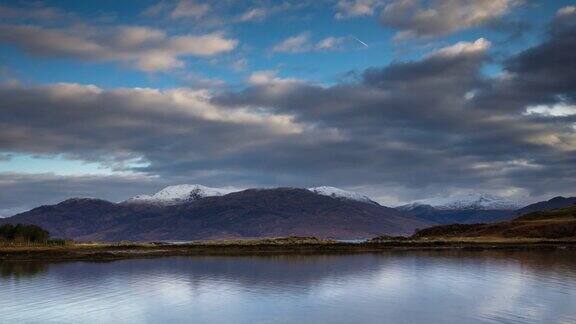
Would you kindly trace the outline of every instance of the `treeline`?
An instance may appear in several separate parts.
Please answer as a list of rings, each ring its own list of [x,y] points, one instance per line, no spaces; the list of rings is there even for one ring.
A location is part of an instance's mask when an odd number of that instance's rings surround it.
[[[15,225],[8,224],[0,226],[0,244],[17,245],[65,245],[67,241],[55,239],[51,239],[48,231],[36,225],[29,225],[19,224]]]

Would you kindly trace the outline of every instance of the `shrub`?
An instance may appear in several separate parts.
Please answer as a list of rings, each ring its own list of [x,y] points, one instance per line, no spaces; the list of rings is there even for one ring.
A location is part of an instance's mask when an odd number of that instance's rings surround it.
[[[9,224],[5,224],[7,225],[0,226],[0,240],[22,244],[23,243],[29,244],[30,243],[40,243],[44,244],[48,242],[49,238],[49,232],[38,226],[34,225],[29,225],[17,224],[16,226]]]

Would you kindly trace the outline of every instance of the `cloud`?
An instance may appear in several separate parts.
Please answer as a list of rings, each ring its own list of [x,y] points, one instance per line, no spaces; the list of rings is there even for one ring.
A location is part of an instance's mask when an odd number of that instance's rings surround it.
[[[319,51],[325,51],[334,50],[340,48],[344,42],[344,38],[340,37],[327,37],[317,42],[314,48]]]
[[[198,3],[194,1],[186,0],[181,0],[177,2],[175,7],[170,14],[170,17],[174,19],[185,18],[193,18],[198,19],[203,17],[209,12],[211,8],[209,4],[205,3]]]
[[[543,105],[527,106],[525,115],[537,115],[553,117],[563,117],[576,115],[576,105],[571,105],[564,103],[557,103],[559,104],[547,105]]]
[[[277,77],[278,71],[272,70],[262,70],[260,71],[256,71],[251,74],[248,79],[248,83],[252,85],[271,85],[288,84],[292,84],[297,83],[302,81],[295,79],[285,78],[281,78]]]
[[[213,9],[208,3],[200,3],[196,1],[190,0],[166,1],[162,0],[146,8],[141,14],[149,17],[165,15],[168,18],[174,20],[183,20],[188,19],[197,20],[207,17]]]
[[[269,77],[238,93],[223,94],[216,99],[219,103],[231,105],[273,107],[276,112],[294,115],[296,122],[319,125],[325,129],[335,130],[331,143],[321,144],[312,152],[296,145],[284,146],[281,154],[267,153],[268,165],[288,167],[283,172],[305,173],[319,183],[337,178],[345,184],[373,190],[377,196],[389,196],[391,191],[400,196],[430,195],[435,189],[456,190],[479,188],[500,192],[527,193],[534,196],[563,192],[572,192],[575,160],[569,156],[576,151],[576,134],[573,127],[574,118],[558,118],[547,120],[526,115],[527,100],[513,103],[514,112],[493,110],[493,103],[484,100],[485,96],[495,96],[498,101],[500,78],[487,79],[481,72],[483,66],[490,58],[487,53],[490,43],[482,38],[472,42],[461,42],[426,55],[421,61],[398,62],[382,68],[367,69],[362,75],[360,82],[323,87],[299,82],[280,87]],[[558,93],[569,94],[573,83],[561,74],[546,76],[547,82],[563,84],[565,90],[549,92],[555,99]],[[542,51],[551,41],[557,43],[554,38],[509,59],[509,66],[517,66],[529,53]],[[538,70],[541,65],[553,64],[553,56],[539,57],[541,63],[533,68],[526,66],[531,73]],[[522,98],[530,98],[529,89],[522,89]],[[574,51],[560,51],[568,57],[574,57]],[[509,100],[503,99],[502,104],[511,104]],[[476,166],[491,166],[480,169]]]
[[[70,14],[56,8],[50,7],[45,6],[40,3],[32,2],[34,3],[28,4],[24,7],[16,7],[0,4],[0,18],[4,19],[25,20],[52,21],[70,16]]]
[[[245,12],[239,17],[239,21],[243,22],[256,21],[260,21],[264,19],[269,13],[266,9],[262,8],[251,8]]]
[[[8,173],[0,173],[0,207],[0,217],[8,217],[41,205],[53,204],[72,197],[97,197],[113,201],[120,201],[137,194],[154,192],[167,184],[161,179],[142,175],[86,176],[60,176],[52,174],[30,174]]]
[[[248,60],[245,58],[239,58],[232,63],[232,68],[237,71],[242,71],[246,69],[248,65]]]
[[[541,105],[551,105],[562,103],[569,105],[576,100],[576,67],[574,63],[574,53],[576,53],[576,14],[558,15],[548,27],[548,34],[547,39],[537,46],[532,47],[504,61],[502,77],[489,84],[478,93],[475,99],[481,107],[487,109],[523,113],[528,106]]]
[[[145,166],[126,165],[127,170],[173,183],[204,183],[216,186],[310,186],[326,184],[358,190],[387,201],[406,201],[444,193],[473,189],[529,196],[533,199],[547,198],[554,194],[573,195],[576,184],[576,116],[564,111],[575,104],[575,25],[571,15],[554,18],[543,41],[504,60],[502,76],[490,77],[482,72],[486,64],[493,61],[487,40],[481,38],[474,41],[456,43],[410,61],[398,61],[359,72],[357,80],[327,85],[280,77],[277,71],[255,71],[248,79],[244,88],[214,92],[181,88],[163,90],[144,88],[105,89],[90,85],[58,84],[39,86],[5,84],[0,87],[0,151],[16,154],[59,154],[71,159],[109,163],[139,159]],[[135,33],[125,37],[137,43],[159,36],[152,33]]]
[[[567,6],[558,10],[557,15],[559,17],[563,17],[570,16],[576,14],[576,6]]]
[[[133,166],[125,162],[126,171],[141,172],[153,175],[164,174],[166,179],[174,179],[174,175],[184,173],[188,176],[184,182],[189,182],[192,175],[205,183],[207,178],[200,175],[207,173],[214,177],[218,173],[228,173],[203,163],[208,158],[235,156],[236,152],[267,145],[279,140],[289,140],[293,137],[312,136],[319,139],[323,134],[310,126],[294,122],[291,116],[280,113],[274,114],[261,108],[236,107],[230,110],[210,103],[210,95],[207,91],[184,89],[161,90],[136,88],[106,90],[93,86],[70,84],[57,84],[48,86],[30,87],[12,85],[0,87],[0,94],[3,99],[0,105],[0,151],[31,154],[58,155],[70,159],[98,162],[109,165],[122,165],[124,161],[139,160],[143,166]],[[236,174],[232,168],[229,173]]]
[[[211,1],[179,0],[173,1],[161,0],[142,11],[141,15],[147,17],[156,17],[162,19],[167,23],[200,30],[210,30],[216,28],[220,28],[234,24],[260,22],[280,13],[303,11],[313,3],[306,1],[294,2],[286,1],[280,2],[272,0],[254,0],[238,2],[239,1]],[[292,19],[292,15],[286,14],[282,18]]]
[[[289,37],[284,40],[273,47],[272,52],[276,52],[295,53],[308,51],[310,50],[309,37],[310,39],[309,33],[303,33],[298,35]]]
[[[331,51],[341,48],[345,40],[343,37],[328,37],[320,40],[315,43],[314,44],[310,38],[310,33],[305,32],[298,35],[292,36],[275,45],[272,49],[273,52],[282,53],[299,53],[315,51]]]
[[[455,44],[438,50],[433,53],[433,55],[442,56],[459,56],[463,54],[468,54],[483,53],[490,48],[491,42],[483,38],[480,38],[473,42],[459,42]]]
[[[382,3],[382,1],[376,0],[339,0],[336,6],[337,11],[335,15],[335,19],[345,19],[358,17],[365,16],[369,16],[373,15],[377,7],[379,7]]]
[[[145,27],[124,26],[109,28],[83,27],[63,29],[46,28],[30,25],[0,25],[0,42],[14,45],[22,49],[31,55],[49,57],[65,57],[88,61],[107,61],[127,63],[143,71],[160,71],[183,67],[185,63],[181,58],[190,56],[203,57],[208,57],[231,51],[236,47],[238,40],[230,39],[219,33],[200,35],[184,35],[170,36],[161,30]]]
[[[412,0],[393,0],[384,7],[380,17],[381,25],[399,30],[396,36],[397,40],[415,37],[428,37],[444,35],[491,22],[505,15],[515,6],[522,2],[515,0],[434,0],[430,1]]]

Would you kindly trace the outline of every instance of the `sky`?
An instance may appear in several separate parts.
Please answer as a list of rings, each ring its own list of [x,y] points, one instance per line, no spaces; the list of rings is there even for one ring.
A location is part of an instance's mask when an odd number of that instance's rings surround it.
[[[481,191],[526,203],[561,195],[576,196],[576,1],[497,0],[430,0],[204,1],[197,0],[105,1],[0,1],[0,216],[7,216],[41,205],[79,196],[120,201],[137,194],[152,193],[168,185],[187,183],[219,187],[306,187],[328,185],[361,192],[386,205],[397,205],[415,200]]]

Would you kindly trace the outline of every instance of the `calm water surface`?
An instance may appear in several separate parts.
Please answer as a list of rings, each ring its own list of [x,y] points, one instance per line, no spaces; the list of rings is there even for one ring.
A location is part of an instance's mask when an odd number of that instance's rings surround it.
[[[314,323],[576,323],[576,250],[539,252],[401,252],[377,254],[300,256],[238,257],[186,257],[104,262],[36,263],[32,262],[0,263],[0,323]]]

